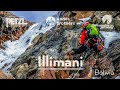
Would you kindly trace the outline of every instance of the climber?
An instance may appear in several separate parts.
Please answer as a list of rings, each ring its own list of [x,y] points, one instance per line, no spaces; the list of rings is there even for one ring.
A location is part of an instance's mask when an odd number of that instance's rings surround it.
[[[80,54],[85,51],[92,49],[97,53],[101,51],[103,49],[104,45],[103,44],[104,40],[103,40],[101,35],[97,27],[90,23],[90,22],[86,22],[82,24],[82,27],[83,29],[81,33],[79,43],[80,43],[80,47],[77,49],[72,49],[72,51],[70,51],[67,53],[68,55],[75,54]]]

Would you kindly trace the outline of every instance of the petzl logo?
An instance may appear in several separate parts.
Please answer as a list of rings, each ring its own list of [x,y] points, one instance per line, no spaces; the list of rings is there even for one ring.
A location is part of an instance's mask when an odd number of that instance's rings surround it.
[[[46,23],[51,26],[52,25],[54,25],[56,21],[54,17],[50,16],[46,19]]]
[[[112,16],[110,15],[104,15],[102,19],[102,22],[104,23],[107,22],[105,23],[110,24],[112,21]]]

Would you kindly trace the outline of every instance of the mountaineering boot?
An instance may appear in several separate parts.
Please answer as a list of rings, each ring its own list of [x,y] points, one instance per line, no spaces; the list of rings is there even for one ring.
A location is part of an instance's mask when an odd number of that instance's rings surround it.
[[[69,55],[69,56],[74,54],[74,51],[72,50],[70,51],[69,52],[68,50],[67,55]]]

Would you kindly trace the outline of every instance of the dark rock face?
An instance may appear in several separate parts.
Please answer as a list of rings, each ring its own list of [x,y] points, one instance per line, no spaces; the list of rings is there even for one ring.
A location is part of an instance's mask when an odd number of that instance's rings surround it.
[[[115,70],[115,72],[119,77],[120,69],[120,39],[116,40],[111,43],[109,48],[108,49],[109,54],[110,52],[109,56],[110,58],[111,56],[112,60]]]
[[[38,62],[37,57],[41,55],[48,54],[55,58],[53,59],[62,60],[73,60],[74,56],[77,60],[80,58],[80,55],[67,55],[67,52],[74,48],[78,48],[79,46],[79,36],[82,29],[81,28],[77,29],[75,28],[71,29],[67,29],[63,28],[64,26],[57,26],[51,31],[53,32],[48,32],[43,35],[39,36],[36,37],[36,40],[34,40],[35,44],[30,48],[29,48],[15,61],[10,70],[13,76],[17,79],[21,78],[24,79],[58,79],[73,78],[73,76],[75,80],[76,78],[81,79],[92,79],[92,77],[96,77],[106,79],[114,78],[117,76],[118,76],[120,70],[119,71],[120,63],[119,65],[120,59],[120,40],[115,41],[109,46],[108,50],[104,50],[101,52],[102,54],[100,58],[97,57],[97,55],[94,55],[94,52],[90,52],[90,56],[88,56],[84,63],[84,67],[85,69],[78,72],[76,76],[75,75],[77,71],[76,72],[71,70],[59,70],[61,71],[55,70],[39,70],[38,67]],[[112,73],[101,75],[95,75],[95,69],[96,69],[103,72],[103,70],[106,72],[114,72],[115,74],[116,75],[110,74]],[[66,13],[68,12],[59,13],[59,15],[61,15],[68,14]],[[97,15],[99,16],[100,13],[99,11]],[[86,53],[88,53],[87,51]]]

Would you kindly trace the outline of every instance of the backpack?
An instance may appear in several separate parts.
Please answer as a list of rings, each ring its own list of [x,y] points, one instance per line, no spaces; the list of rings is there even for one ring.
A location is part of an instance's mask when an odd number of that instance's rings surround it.
[[[99,35],[99,31],[97,27],[92,24],[89,24],[86,28],[88,35],[89,36],[98,36]]]
[[[92,39],[92,40],[95,39],[97,40],[99,44],[104,46],[104,38],[101,33],[100,33],[98,28],[92,24],[89,24],[86,28],[88,36],[88,37]]]

